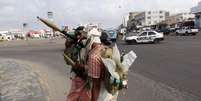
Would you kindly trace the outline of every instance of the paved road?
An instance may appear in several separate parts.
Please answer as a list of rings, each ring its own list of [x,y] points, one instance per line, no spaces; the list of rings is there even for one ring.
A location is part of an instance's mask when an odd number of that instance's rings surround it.
[[[200,100],[201,96],[201,53],[201,35],[198,35],[198,37],[192,36],[187,37],[187,36],[178,37],[172,36],[167,37],[165,41],[159,44],[151,44],[129,45],[125,45],[124,42],[118,42],[120,49],[126,49],[126,51],[133,50],[136,52],[138,57],[131,70],[129,77],[129,88],[126,92],[126,95],[121,94],[119,100],[120,101],[148,101],[188,101],[189,97],[183,98],[179,95],[189,96],[196,99]],[[53,94],[54,98],[60,101],[65,101],[65,93],[69,88],[67,76],[68,69],[64,66],[64,62],[61,54],[64,47],[62,46],[63,41],[54,41],[50,42],[45,40],[44,42],[35,44],[29,43],[29,45],[24,44],[21,46],[14,46],[10,47],[6,45],[2,46],[7,48],[0,48],[0,57],[20,59],[44,65],[46,68],[41,70],[45,70],[49,77],[48,77],[51,87],[55,93]],[[140,84],[140,82],[144,84]],[[161,94],[159,93],[164,92]],[[165,96],[167,97],[160,97]]]
[[[159,44],[151,44],[129,45],[125,45],[122,42],[120,46],[122,50],[123,49],[130,50],[134,50],[138,56],[138,58],[131,69],[132,73],[137,73],[157,82],[163,83],[167,87],[163,87],[166,88],[171,87],[180,91],[181,92],[188,93],[187,96],[196,96],[199,101],[201,100],[201,53],[200,55],[201,49],[201,35],[197,35],[199,36],[171,36],[167,37],[165,41]],[[140,97],[143,97],[141,96],[135,96],[132,92],[139,89],[136,89],[135,84],[131,83],[130,82],[130,87],[128,91],[128,95],[123,99],[129,99],[129,101],[132,101],[132,98],[136,97],[140,99],[140,101],[147,101]],[[148,84],[154,84],[152,83],[148,82],[144,82]],[[174,91],[169,93],[174,95]],[[134,76],[130,76],[130,78],[135,78]],[[144,97],[146,98],[146,94]],[[129,80],[132,81],[134,80]],[[159,101],[161,100],[156,100]],[[169,100],[172,101],[174,100]],[[189,101],[191,100],[186,100]]]

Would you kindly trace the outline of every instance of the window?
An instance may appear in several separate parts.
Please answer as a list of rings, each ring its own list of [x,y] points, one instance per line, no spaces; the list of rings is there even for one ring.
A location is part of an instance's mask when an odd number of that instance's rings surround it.
[[[147,19],[151,19],[151,16],[148,16]]]
[[[163,18],[163,16],[160,16],[160,18]]]
[[[148,35],[157,35],[153,32],[148,32]]]
[[[140,36],[147,36],[147,32],[143,32]]]
[[[164,11],[160,11],[160,14],[164,13],[162,12]]]
[[[151,14],[151,11],[149,11],[148,14]]]
[[[151,24],[151,22],[150,20],[148,24]]]

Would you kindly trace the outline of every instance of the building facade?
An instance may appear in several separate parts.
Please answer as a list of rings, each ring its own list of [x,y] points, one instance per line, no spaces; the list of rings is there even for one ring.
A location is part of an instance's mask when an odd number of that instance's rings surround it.
[[[195,15],[191,13],[187,12],[183,13],[180,13],[172,15],[167,17],[164,22],[168,25],[172,27],[177,27],[178,25],[178,23],[188,21],[194,21],[195,17]]]
[[[141,13],[142,12],[129,12],[129,20],[130,20],[134,19],[137,15]]]
[[[131,29],[130,30],[137,25],[137,23],[135,19],[137,15],[141,13],[142,12],[130,12],[128,17],[129,19],[127,22],[127,29]]]
[[[198,5],[192,8],[191,7],[191,11],[194,15],[195,13],[195,25],[199,28],[201,28],[201,2],[199,2]]]
[[[180,13],[176,15],[177,19],[177,21],[181,22],[184,21],[194,20],[195,19],[195,15],[193,13],[187,12],[185,13]]]
[[[160,10],[158,11],[146,11],[139,14],[135,16],[135,19],[138,24],[138,25],[145,26],[150,26],[155,25],[163,21],[169,16],[169,12]]]

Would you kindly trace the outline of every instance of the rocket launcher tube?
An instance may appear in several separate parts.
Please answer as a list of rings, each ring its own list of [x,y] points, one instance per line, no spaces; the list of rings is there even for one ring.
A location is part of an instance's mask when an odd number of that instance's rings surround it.
[[[59,28],[56,26],[58,25],[56,25],[52,22],[48,20],[41,18],[38,16],[37,15],[37,19],[38,19],[46,25],[56,31],[58,31],[68,37],[74,40],[75,41],[77,40],[72,36],[67,33],[68,32],[63,31]]]

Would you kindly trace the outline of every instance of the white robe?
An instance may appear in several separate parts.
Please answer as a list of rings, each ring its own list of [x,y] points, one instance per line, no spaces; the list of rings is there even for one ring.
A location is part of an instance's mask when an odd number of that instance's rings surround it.
[[[99,96],[98,101],[117,101],[118,93],[118,92],[114,95],[110,94],[106,89],[103,83],[101,84],[101,88]]]

